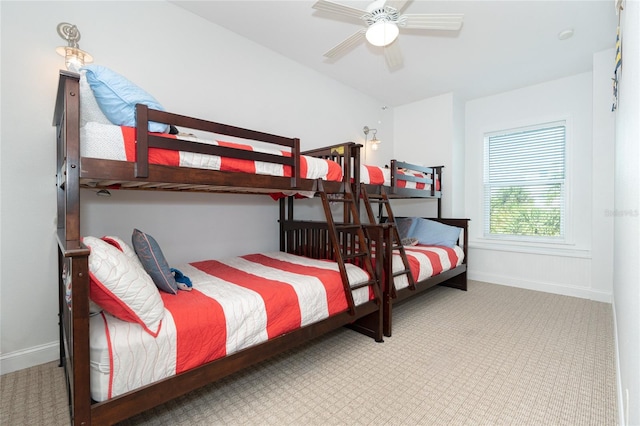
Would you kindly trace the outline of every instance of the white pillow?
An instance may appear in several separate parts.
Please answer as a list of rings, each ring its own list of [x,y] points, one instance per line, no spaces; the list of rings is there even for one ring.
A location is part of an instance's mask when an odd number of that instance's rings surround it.
[[[100,239],[117,248],[121,251],[133,262],[144,268],[137,255],[134,249],[122,239],[116,236],[105,236]]]
[[[150,277],[138,262],[134,262],[129,256],[115,246],[99,238],[88,236],[83,238],[83,242],[90,250],[89,260],[90,282],[90,298],[107,312],[122,320],[139,324],[154,337],[158,335],[164,315],[164,304],[157,288]]]
[[[86,71],[82,70],[80,73],[79,85],[80,95],[80,126],[85,126],[87,122],[93,122],[112,125],[108,118],[104,115],[97,102],[93,92],[86,78]]]

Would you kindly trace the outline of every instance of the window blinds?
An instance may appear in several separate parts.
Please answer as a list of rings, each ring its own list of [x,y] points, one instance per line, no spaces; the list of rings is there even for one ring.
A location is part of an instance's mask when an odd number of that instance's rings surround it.
[[[485,235],[496,236],[523,236],[547,238],[563,238],[564,231],[566,126],[563,121],[529,128],[486,135],[485,143]]]

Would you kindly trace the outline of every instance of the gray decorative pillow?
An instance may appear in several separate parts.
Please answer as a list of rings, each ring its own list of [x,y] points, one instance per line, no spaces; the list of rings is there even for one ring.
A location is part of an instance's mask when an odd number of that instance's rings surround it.
[[[401,244],[404,246],[414,246],[418,244],[419,243],[418,239],[414,238],[404,238],[401,240]]]
[[[418,219],[414,217],[404,217],[402,218],[396,218],[396,224],[400,238],[401,240],[407,238],[411,237],[412,235],[411,233]]]
[[[135,251],[146,272],[150,275],[156,286],[161,290],[174,295],[178,293],[178,286],[167,262],[158,244],[154,238],[135,228],[132,237],[132,244]]]

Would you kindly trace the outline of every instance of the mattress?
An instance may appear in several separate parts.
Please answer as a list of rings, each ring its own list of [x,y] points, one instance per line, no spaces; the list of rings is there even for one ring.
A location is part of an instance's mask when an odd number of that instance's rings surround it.
[[[152,148],[149,151],[149,163],[155,164],[234,172],[239,172],[273,176],[292,176],[291,167],[279,164],[239,159],[233,159],[212,155]],[[136,157],[135,149],[136,129],[132,127],[120,126],[95,122],[88,122],[80,128],[81,156],[84,157],[133,162]],[[301,177],[308,179],[323,179],[329,181],[341,181],[343,177],[342,167],[334,161],[306,156],[301,156]],[[209,140],[196,137],[180,135],[180,139],[192,142],[229,147],[283,156],[290,155],[290,152],[280,150],[270,147],[241,143],[235,141]],[[169,138],[176,138],[176,135],[164,134],[156,134]]]
[[[452,269],[462,264],[464,257],[464,252],[462,248],[457,245],[451,248],[442,246],[417,246],[404,247],[406,255],[410,265],[410,269],[415,281],[418,282]],[[393,271],[397,272],[405,269],[399,253],[396,250],[393,255],[392,264]],[[406,275],[400,275],[394,278],[394,283],[396,290],[408,287],[409,283]]]
[[[386,167],[382,167],[370,165],[361,165],[360,170],[360,177],[361,183],[377,185],[391,186],[391,169]],[[420,182],[407,181],[398,179],[396,182],[397,187],[423,190],[427,191],[431,191],[431,185]],[[431,175],[409,170],[398,170],[398,174],[431,179]],[[439,182],[436,182],[436,190],[439,190]]]
[[[139,325],[120,320],[103,312],[90,317],[91,395],[95,401],[103,401],[145,385],[188,370],[202,364],[255,345],[301,327],[317,322],[348,309],[338,266],[335,262],[307,258],[280,252],[263,254],[254,254],[217,261],[210,260],[176,266],[193,282],[193,291],[181,291],[176,295],[161,293],[165,307],[165,313],[158,336],[154,338]],[[369,277],[365,271],[351,264],[346,264],[351,286],[367,281]],[[360,305],[374,297],[368,286],[352,291],[355,304]]]

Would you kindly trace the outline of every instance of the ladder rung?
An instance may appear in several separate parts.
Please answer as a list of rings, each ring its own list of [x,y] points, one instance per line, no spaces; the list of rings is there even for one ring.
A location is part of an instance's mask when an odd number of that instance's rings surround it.
[[[351,289],[352,291],[360,288],[369,286],[373,285],[375,281],[369,280],[371,281],[369,281],[351,286]]]
[[[347,260],[348,259],[355,259],[367,256],[367,253],[365,252],[359,252],[361,253],[343,254],[342,255],[343,259]]]
[[[405,269],[405,270],[395,272],[392,274],[393,276],[394,277],[406,274],[409,274],[411,271],[409,269]]]

